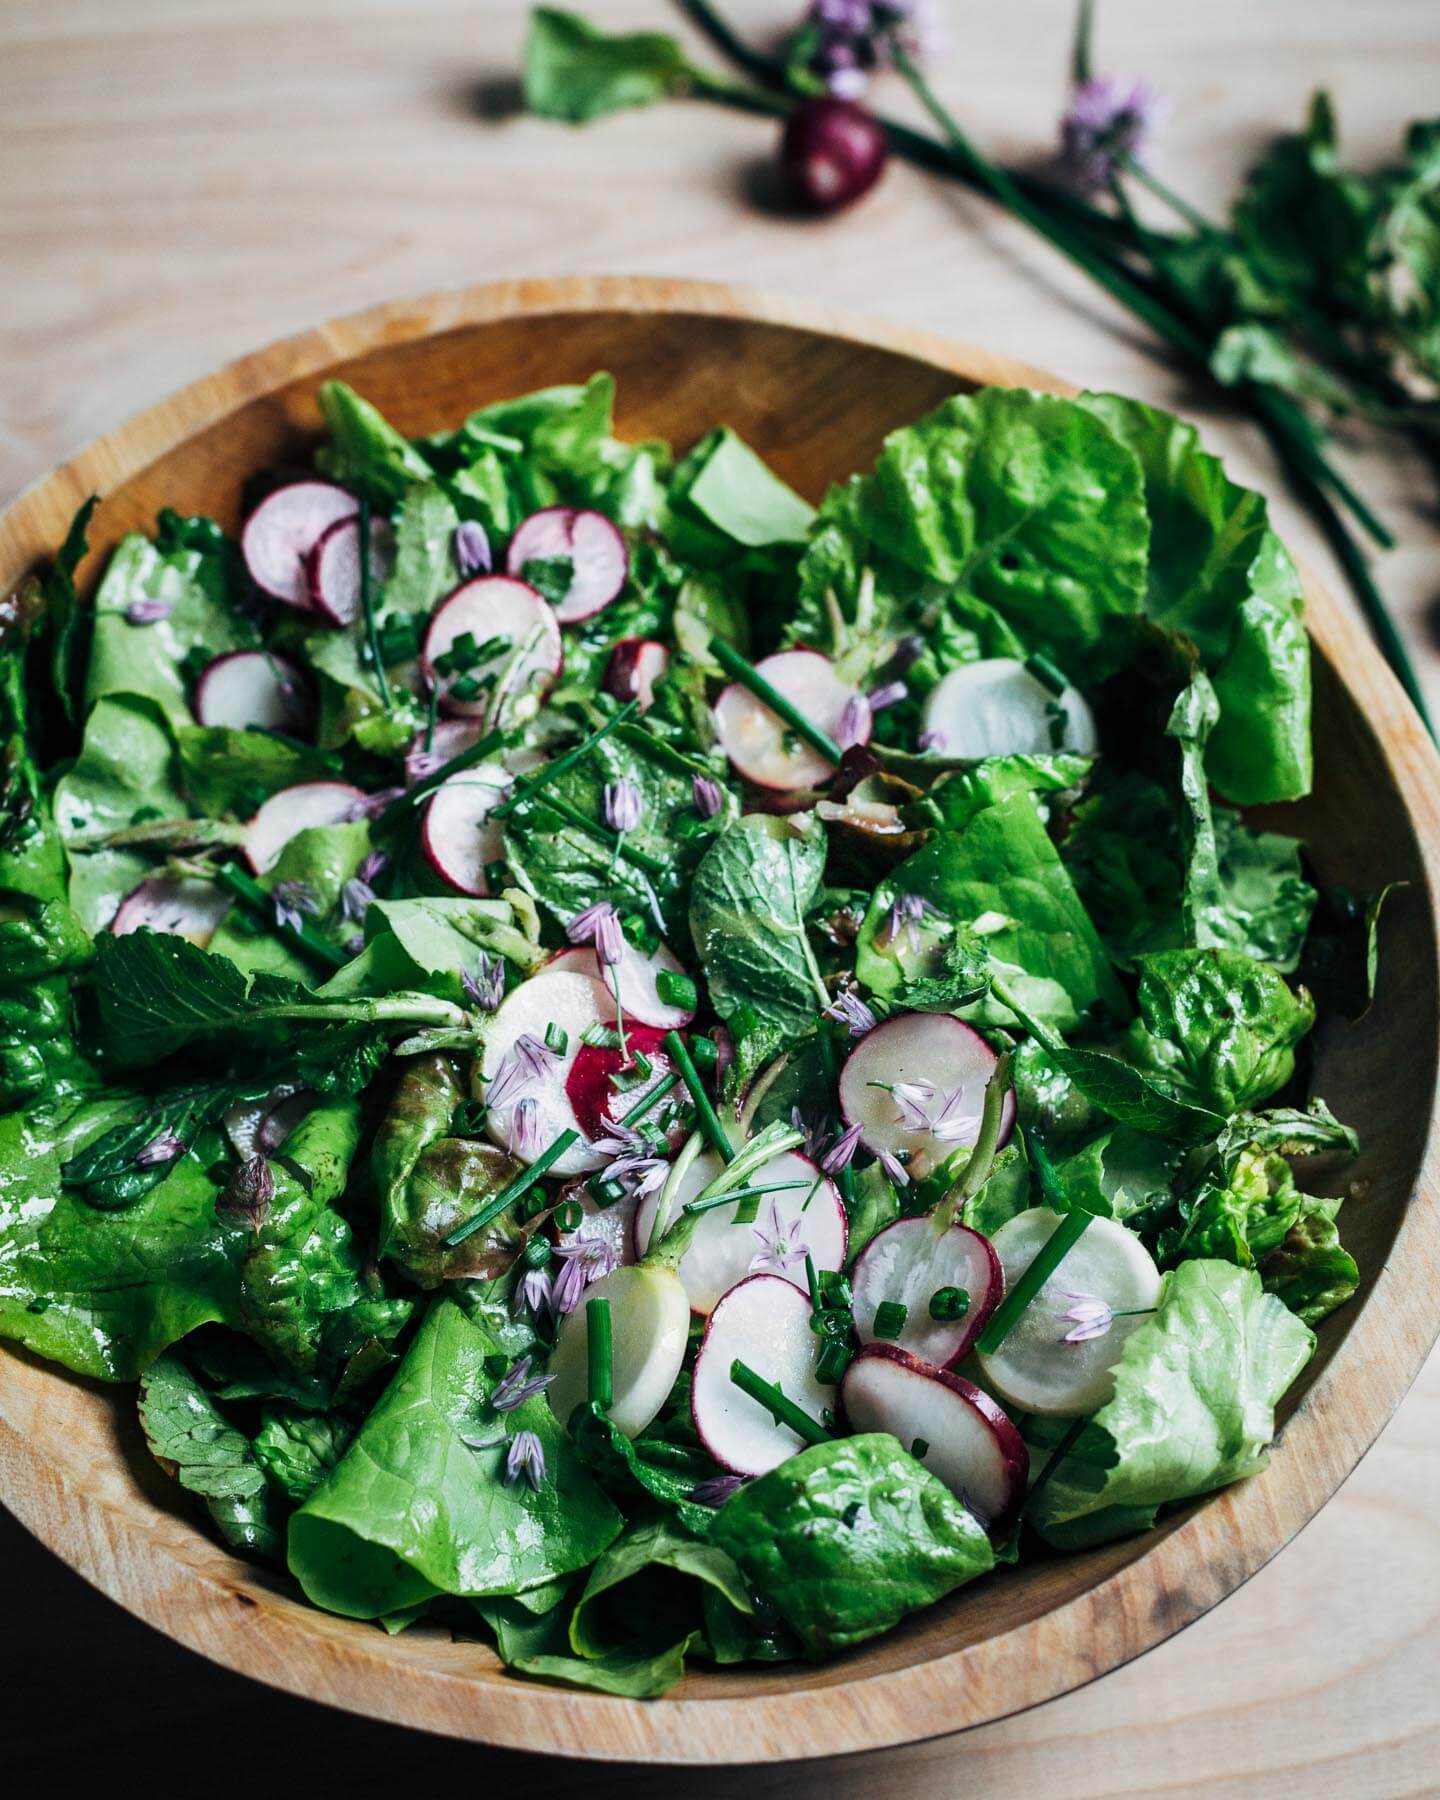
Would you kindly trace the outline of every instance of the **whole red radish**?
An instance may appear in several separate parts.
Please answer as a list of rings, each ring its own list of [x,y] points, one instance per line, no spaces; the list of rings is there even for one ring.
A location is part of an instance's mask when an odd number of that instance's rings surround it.
[[[808,210],[823,213],[837,211],[860,199],[879,179],[889,155],[884,129],[863,108],[846,100],[824,97],[805,100],[791,113],[784,127],[779,148],[780,170],[790,197]]]

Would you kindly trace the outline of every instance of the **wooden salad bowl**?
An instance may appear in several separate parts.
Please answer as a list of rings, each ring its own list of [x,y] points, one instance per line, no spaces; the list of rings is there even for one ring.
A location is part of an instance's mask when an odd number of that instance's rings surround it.
[[[1320,882],[1371,890],[1388,880],[1410,884],[1386,908],[1379,998],[1360,1024],[1321,1020],[1314,1086],[1363,1137],[1361,1163],[1336,1177],[1361,1184],[1345,1207],[1345,1241],[1363,1271],[1359,1295],[1320,1327],[1318,1353],[1282,1409],[1281,1439],[1267,1472],[1173,1512],[1157,1530],[1103,1548],[998,1571],[862,1648],[822,1664],[694,1671],[664,1700],[637,1703],[509,1676],[489,1649],[420,1624],[397,1636],[310,1608],[292,1584],[227,1552],[145,1453],[131,1390],[81,1381],[6,1345],[0,1353],[0,1499],[64,1561],[139,1617],[214,1661],[285,1690],[374,1717],[480,1742],[593,1758],[703,1764],[799,1759],[891,1746],[977,1725],[1069,1691],[1159,1643],[1230,1593],[1278,1552],[1342,1484],[1404,1396],[1440,1326],[1440,1139],[1437,1135],[1437,889],[1440,885],[1440,759],[1360,625],[1311,579],[1307,584],[1315,657],[1315,795],[1267,816],[1305,839]],[[256,469],[297,460],[320,432],[314,393],[323,377],[342,375],[409,434],[448,428],[479,404],[608,368],[617,378],[620,435],[690,442],[715,422],[731,423],[800,491],[817,501],[829,481],[870,464],[886,432],[917,418],[948,394],[998,382],[1069,391],[1049,374],[974,349],[745,290],[651,279],[581,279],[493,285],[375,309],[278,344],[197,382],[100,440],[24,495],[0,520],[0,592],[57,548],[78,502],[100,492],[90,572],[124,531],[149,528],[164,505],[237,524],[243,478]]]

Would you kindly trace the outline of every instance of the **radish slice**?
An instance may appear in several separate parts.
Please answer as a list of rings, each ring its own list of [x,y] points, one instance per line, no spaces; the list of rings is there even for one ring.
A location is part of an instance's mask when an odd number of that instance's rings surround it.
[[[842,1380],[841,1397],[849,1425],[858,1432],[888,1431],[951,1490],[990,1529],[1003,1530],[1015,1516],[1026,1491],[1029,1453],[1014,1423],[992,1398],[960,1375],[929,1366],[905,1350],[886,1344],[873,1344],[851,1361]]]
[[[861,1126],[861,1140],[874,1154],[888,1153],[905,1163],[912,1174],[922,1177],[956,1150],[977,1141],[985,1089],[999,1058],[975,1029],[946,1013],[899,1014],[868,1033],[851,1053],[839,1077],[839,1100],[847,1124]],[[1004,1145],[1013,1126],[1016,1102],[1012,1084],[1002,1111],[999,1144]]]
[[[564,972],[584,974],[597,981],[601,980],[601,968],[594,950],[587,946],[570,946],[554,951],[543,966],[543,972]]]
[[[203,948],[233,904],[233,897],[213,883],[199,879],[162,876],[144,880],[122,900],[109,929],[116,936],[126,935],[139,929],[180,936]]]
[[[613,648],[602,678],[602,687],[621,701],[637,700],[642,713],[648,710],[654,699],[654,683],[668,670],[669,650],[656,640],[633,637],[619,640]]]
[[[695,1016],[695,1008],[677,1006],[661,1000],[657,988],[657,977],[663,972],[684,974],[683,965],[667,946],[661,943],[653,954],[647,955],[625,940],[620,961],[615,965],[601,968],[602,977],[619,1002],[627,1020],[632,1017],[641,1024],[668,1030],[687,1026]]]
[[[633,1439],[658,1415],[680,1373],[688,1341],[689,1311],[681,1285],[669,1269],[631,1265],[616,1270],[587,1287],[583,1299],[604,1298],[611,1304],[613,1397],[607,1414],[620,1431]],[[547,1372],[553,1377],[547,1396],[557,1418],[566,1425],[576,1406],[586,1400],[588,1391],[588,1336],[584,1303],[562,1320]]]
[[[805,1447],[797,1432],[776,1422],[765,1408],[731,1381],[731,1364],[741,1360],[818,1422],[834,1401],[834,1389],[816,1381],[814,1367],[820,1340],[811,1332],[809,1295],[777,1275],[757,1274],[732,1287],[712,1310],[693,1370],[691,1412],[698,1435],[717,1463],[740,1475],[762,1475]]]
[[[725,687],[713,709],[718,740],[740,774],[755,785],[769,790],[788,791],[813,787],[835,774],[835,765],[797,738],[790,727],[743,685],[735,683]],[[829,659],[814,651],[794,650],[771,655],[756,665],[758,672],[811,723],[838,741],[842,735],[842,722],[848,705],[859,698],[856,690],[840,679]],[[871,722],[868,707],[860,703],[857,727],[842,745],[868,742]]]
[[[836,1187],[805,1156],[787,1151],[765,1163],[748,1185],[775,1186],[781,1190],[759,1197],[759,1211],[753,1224],[735,1223],[733,1204],[704,1211],[677,1269],[695,1312],[703,1316],[711,1311],[724,1295],[766,1260],[767,1245],[776,1244],[797,1255],[786,1271],[797,1286],[805,1283],[803,1256],[808,1249],[817,1270],[839,1270],[844,1264],[848,1231],[845,1212]],[[668,1217],[677,1219],[680,1208],[721,1172],[718,1158],[708,1151],[695,1159],[676,1184]],[[636,1246],[642,1256],[649,1247],[662,1195],[657,1192],[643,1199],[636,1217]]]
[[[465,583],[441,604],[431,620],[423,645],[422,659],[427,678],[439,684],[442,703],[450,714],[495,722],[512,716],[522,699],[543,697],[562,668],[563,658],[560,630],[554,611],[532,587],[506,576],[486,576]],[[495,638],[508,639],[508,645],[468,671],[438,674],[433,665],[467,632],[478,648]],[[468,699],[452,695],[455,684],[468,678],[482,683],[480,691]]]
[[[566,559],[573,565],[570,583],[565,595],[555,604],[556,615],[562,624],[576,623],[601,611],[620,595],[628,575],[629,559],[624,539],[617,527],[599,512],[554,506],[531,515],[518,526],[507,551],[507,570],[511,576],[523,578],[527,562]]]
[[[1004,1293],[1004,1275],[998,1258],[988,1239],[966,1226],[952,1226],[939,1234],[928,1216],[900,1219],[876,1234],[857,1259],[852,1275],[855,1326],[862,1343],[875,1342],[874,1319],[878,1306],[887,1301],[907,1308],[904,1326],[893,1342],[922,1360],[939,1367],[953,1367],[963,1359]],[[970,1296],[962,1317],[952,1321],[933,1319],[929,1306],[937,1290],[956,1288]]]
[[[345,783],[318,781],[287,788],[266,801],[248,824],[244,851],[256,874],[272,869],[285,845],[301,831],[311,827],[332,825],[350,820],[368,799],[363,790]]]
[[[294,665],[268,652],[239,650],[211,660],[202,671],[194,695],[194,711],[201,726],[290,731],[304,725],[305,710],[303,681]]]
[[[978,1353],[984,1376],[1006,1402],[1026,1411],[1060,1417],[1086,1415],[1105,1403],[1113,1393],[1113,1371],[1128,1337],[1159,1303],[1163,1282],[1156,1265],[1138,1236],[1114,1220],[1098,1217],[1091,1222],[994,1353]],[[996,1232],[993,1242],[1009,1287],[1015,1284],[1062,1219],[1056,1212],[1038,1207],[1016,1215]]]
[[[305,557],[305,575],[310,603],[313,609],[332,624],[343,627],[353,624],[363,614],[359,518],[343,518],[329,526]],[[394,563],[394,533],[387,519],[372,516],[369,535],[371,592],[377,597]]]
[[[426,805],[421,832],[421,845],[427,861],[441,879],[462,894],[483,898],[490,892],[485,869],[504,854],[500,825],[489,821],[489,814],[511,787],[514,779],[499,764],[483,763],[458,772],[441,784]]]
[[[634,1220],[638,1202],[634,1194],[625,1194],[608,1206],[602,1207],[591,1193],[586,1181],[578,1181],[561,1191],[560,1202],[578,1204],[583,1214],[581,1222],[573,1231],[557,1232],[558,1245],[601,1244],[609,1253],[610,1267],[628,1265],[636,1260],[634,1240]]]
[[[1011,754],[1043,754],[1066,751],[1094,756],[1100,746],[1094,714],[1080,692],[1070,685],[1058,697],[1017,659],[1001,657],[964,664],[943,677],[926,699],[923,724],[934,750],[945,756],[976,759]]]
[[[595,1170],[607,1159],[594,1151],[567,1095],[567,1083],[587,1029],[597,1024],[614,1025],[614,1004],[605,985],[584,975],[546,969],[520,984],[504,1000],[489,1022],[476,1090],[477,1099],[487,1100],[485,1131],[492,1141],[530,1164],[563,1130],[574,1129],[581,1137],[551,1166],[550,1174],[562,1178]],[[539,1071],[507,1084],[499,1103],[487,1098],[503,1066],[524,1068],[523,1053],[514,1047],[523,1034],[541,1044],[552,1024],[565,1033],[565,1050],[542,1055]],[[522,1138],[520,1127],[527,1116],[517,1110],[526,1101],[534,1101],[534,1131]]]
[[[406,754],[407,776],[412,784],[475,744],[483,734],[483,724],[477,720],[455,718],[436,722],[430,736],[430,744],[427,750],[424,732],[418,733],[411,743]],[[422,758],[432,759],[422,763],[417,760]]]
[[[620,1049],[582,1043],[566,1079],[566,1094],[583,1131],[590,1137],[603,1137],[610,1132],[617,1118],[640,1103],[641,1098],[671,1069],[667,1058],[657,1053],[665,1033],[657,1028],[627,1025],[628,1058]],[[626,1069],[633,1069],[636,1053],[644,1054],[657,1072],[655,1078],[623,1091],[616,1087],[614,1078]]]
[[[240,548],[248,571],[256,586],[271,597],[308,612],[311,608],[303,560],[334,523],[357,516],[358,503],[353,495],[333,483],[307,479],[276,489],[256,506],[241,529]]]

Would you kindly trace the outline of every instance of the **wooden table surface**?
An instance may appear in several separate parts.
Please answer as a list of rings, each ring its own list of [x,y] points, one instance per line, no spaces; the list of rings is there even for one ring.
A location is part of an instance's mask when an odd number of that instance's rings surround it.
[[[1234,474],[1274,491],[1280,485],[1263,443],[1220,402],[1153,357],[1127,319],[1041,245],[975,199],[898,167],[863,205],[829,223],[785,220],[756,203],[771,127],[705,106],[667,106],[575,133],[518,116],[516,80],[524,0],[3,0],[0,20],[0,503],[85,441],[172,388],[258,344],[373,301],[501,276],[608,271],[707,276],[815,296],[986,345],[1092,386],[1120,388],[1196,416]],[[1082,1692],[956,1740],[841,1765],[684,1777],[691,1794],[930,1800],[968,1790],[1008,1795],[1396,1796],[1440,1793],[1440,1363],[1435,1359],[1357,1474],[1293,1546],[1246,1588],[1178,1639]],[[205,1665],[126,1618],[0,1518],[7,1615],[0,1651],[5,1783],[18,1799],[93,1793],[122,1756],[137,1776],[184,1779],[211,1794],[391,1793],[398,1779],[454,1776],[504,1784],[511,1794],[662,1795],[668,1774],[588,1769],[437,1743],[286,1700]],[[1402,122],[1434,110],[1440,86],[1440,15],[1433,0],[1210,0],[1203,6],[1103,0],[1098,45],[1101,69],[1145,75],[1174,99],[1157,167],[1199,203],[1218,208],[1267,135],[1298,120],[1313,86],[1332,88],[1347,144],[1362,161],[1389,153]],[[1045,153],[1063,97],[1071,7],[1060,0],[949,0],[953,48],[937,82],[982,142],[1015,161]],[[1417,464],[1347,443],[1346,466],[1403,540],[1378,570],[1440,717],[1440,545],[1433,484]],[[675,26],[665,0],[596,0],[590,12],[614,27]],[[1292,546],[1327,570],[1325,550],[1281,494],[1278,519]],[[787,7],[731,0],[730,15],[759,32],[786,22]]]

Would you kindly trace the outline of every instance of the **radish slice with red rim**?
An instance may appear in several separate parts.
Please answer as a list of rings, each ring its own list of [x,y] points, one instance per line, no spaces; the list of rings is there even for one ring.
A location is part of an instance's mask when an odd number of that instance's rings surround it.
[[[926,698],[923,725],[934,752],[950,757],[978,759],[1009,754],[1052,754],[1060,750],[1093,756],[1100,748],[1095,718],[1085,698],[1071,685],[1058,695],[1017,659],[1000,657],[964,664],[945,675]]]
[[[887,1153],[903,1162],[913,1174],[922,1176],[954,1152],[977,1141],[986,1087],[999,1057],[976,1030],[947,1013],[911,1013],[894,1016],[868,1033],[851,1053],[840,1074],[839,1099],[847,1124],[860,1126],[862,1143],[875,1154]],[[1013,1084],[1006,1094],[998,1142],[1003,1146],[1013,1127],[1016,1105]]]
[[[342,628],[356,622],[362,615],[362,579],[360,555],[360,522],[358,516],[339,520],[327,529],[305,557],[307,591],[312,608],[331,623]],[[394,534],[388,520],[372,515],[369,525],[371,596],[377,601],[394,562]]]
[[[1115,1220],[1096,1216],[1088,1225],[994,1352],[978,1352],[984,1378],[1006,1402],[1024,1411],[1060,1417],[1086,1416],[1107,1402],[1113,1391],[1113,1371],[1129,1336],[1158,1304],[1164,1281],[1140,1237]],[[1014,1285],[1061,1222],[1061,1216],[1048,1208],[1034,1208],[1016,1215],[997,1230],[992,1242],[1009,1286]]]
[[[285,845],[303,829],[338,824],[358,816],[368,797],[362,789],[344,783],[321,781],[296,785],[268,798],[248,824],[244,851],[256,873],[264,873],[273,867]]]
[[[681,1371],[688,1340],[689,1315],[682,1288],[669,1269],[629,1265],[608,1274],[587,1286],[583,1299],[604,1298],[609,1302],[612,1332],[612,1400],[606,1415],[623,1434],[635,1438],[652,1422],[666,1402]],[[553,1377],[546,1398],[563,1426],[588,1395],[588,1334],[585,1304],[563,1316],[547,1372]]]
[[[607,1157],[595,1151],[568,1097],[567,1082],[588,1028],[614,1024],[613,999],[602,983],[582,974],[544,969],[510,991],[488,1024],[474,1097],[486,1103],[485,1130],[490,1140],[530,1164],[565,1130],[575,1130],[580,1138],[553,1164],[549,1173],[561,1179],[601,1168]],[[548,1028],[563,1034],[563,1050],[544,1048]]]
[[[601,968],[602,977],[618,1000],[627,1020],[633,1017],[638,1023],[667,1030],[685,1027],[695,1018],[695,1007],[675,1005],[660,998],[657,985],[658,976],[666,973],[684,975],[683,966],[667,946],[661,944],[648,956],[625,940],[619,963]]]
[[[669,650],[656,640],[633,637],[618,640],[605,667],[602,684],[606,692],[623,701],[637,700],[642,714],[653,704],[655,682],[666,672],[669,662]]]
[[[633,1194],[624,1194],[603,1208],[590,1192],[589,1183],[581,1180],[561,1191],[559,1204],[573,1203],[581,1208],[581,1223],[572,1230],[557,1232],[557,1243],[562,1247],[597,1244],[603,1246],[609,1263],[615,1268],[635,1262],[634,1219],[638,1202]]]
[[[265,651],[235,651],[213,659],[201,672],[194,694],[194,711],[201,726],[295,732],[306,725],[308,710],[304,684],[298,670],[286,660]]]
[[[580,1126],[588,1137],[601,1138],[611,1132],[617,1119],[640,1103],[645,1093],[669,1072],[669,1060],[658,1051],[666,1033],[656,1028],[626,1025],[627,1052],[601,1045],[582,1044],[566,1078],[566,1093]],[[634,1063],[637,1054],[644,1055],[657,1073],[652,1080],[640,1080]],[[634,1086],[623,1090],[616,1086],[616,1078],[629,1070],[637,1076]],[[554,970],[558,964],[551,962],[546,970]]]
[[[567,972],[584,974],[597,981],[601,979],[600,964],[594,950],[587,946],[567,946],[554,951],[544,964],[542,972]]]
[[[562,624],[576,623],[599,612],[620,595],[629,573],[629,554],[620,530],[605,516],[593,510],[551,507],[531,515],[519,525],[509,545],[506,564],[509,575],[525,579],[527,564],[569,562],[570,572],[568,588],[555,602],[555,614]]]
[[[810,1301],[806,1293],[778,1275],[756,1274],[732,1287],[712,1310],[693,1370],[691,1401],[693,1425],[709,1453],[724,1467],[740,1475],[762,1475],[806,1447],[794,1429],[777,1423],[760,1403],[731,1380],[732,1363],[742,1361],[820,1424],[824,1412],[833,1406],[835,1390],[815,1379],[815,1365],[820,1341],[810,1329]]]
[[[735,682],[724,689],[712,709],[719,742],[737,770],[747,781],[767,790],[786,792],[814,787],[833,776],[837,767],[804,741],[748,688]],[[871,713],[855,689],[840,679],[828,657],[809,650],[788,650],[768,657],[756,665],[757,671],[813,725],[844,746],[869,742]],[[853,709],[855,730],[845,733],[847,708]]]
[[[929,1216],[900,1219],[877,1233],[859,1254],[852,1272],[855,1328],[862,1343],[876,1342],[874,1323],[878,1307],[885,1303],[905,1307],[905,1322],[898,1335],[887,1340],[938,1367],[953,1367],[963,1359],[1003,1295],[1005,1284],[1001,1263],[988,1239],[964,1225],[952,1225],[939,1233]],[[933,1298],[949,1289],[966,1295],[965,1307],[957,1318],[935,1318],[930,1310]]]
[[[334,483],[306,479],[277,488],[260,501],[243,524],[240,540],[241,553],[253,583],[270,597],[309,612],[311,608],[304,561],[327,530],[339,521],[355,517],[360,509],[354,496]]]
[[[121,902],[109,929],[117,937],[142,929],[183,937],[203,949],[233,904],[233,897],[214,883],[194,878],[161,876],[149,878],[132,890]]]
[[[541,699],[563,667],[561,632],[554,611],[531,586],[507,576],[484,576],[461,585],[436,611],[426,633],[421,657],[427,677],[438,684],[443,707],[453,715],[486,720],[489,724],[510,722],[521,715],[522,703]],[[477,653],[498,640],[495,650],[463,669],[436,670],[436,661],[455,653],[457,642],[468,635]]]
[[[488,817],[513,784],[513,778],[501,765],[485,763],[461,770],[441,784],[426,803],[421,832],[422,852],[437,875],[459,893],[482,898],[490,893],[486,869],[504,854],[500,826]]]
[[[930,1366],[903,1349],[886,1344],[872,1344],[851,1361],[842,1380],[840,1394],[848,1423],[857,1432],[889,1432],[989,1528],[1000,1533],[1012,1522],[1025,1495],[1029,1462],[1028,1450],[1012,1420],[992,1398],[960,1375]]]

